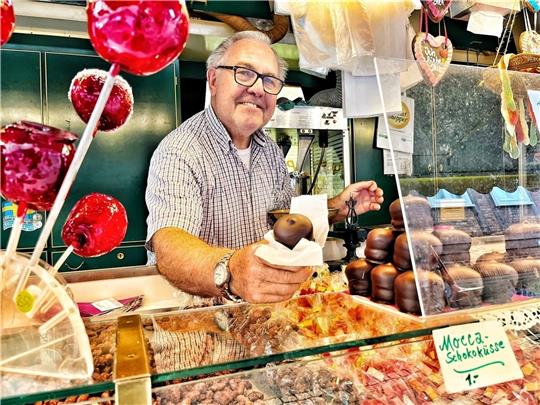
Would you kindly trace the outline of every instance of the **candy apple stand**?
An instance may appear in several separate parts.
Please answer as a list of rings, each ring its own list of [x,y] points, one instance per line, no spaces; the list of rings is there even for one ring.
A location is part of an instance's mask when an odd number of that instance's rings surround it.
[[[72,119],[54,121],[52,113],[31,114],[32,103],[13,112],[4,98],[0,146],[2,224],[10,231],[0,250],[0,403],[5,404],[416,404],[540,404],[540,153],[537,118],[540,113],[540,52],[537,40],[535,2],[469,2],[447,1],[397,2],[273,2],[274,22],[290,20],[289,43],[275,51],[294,50],[290,82],[300,75],[337,78],[332,94],[339,102],[281,98],[266,131],[281,147],[286,159],[293,143],[291,180],[299,194],[335,192],[331,182],[337,178],[340,187],[373,177],[385,192],[381,212],[357,216],[352,203],[344,225],[334,224],[329,235],[346,238],[347,253],[313,267],[314,273],[289,301],[272,304],[208,300],[186,294],[169,284],[154,266],[108,266],[72,271],[70,260],[98,260],[136,245],[128,240],[131,224],[142,221],[130,202],[100,188],[98,179],[79,196],[76,180],[84,160],[96,147],[103,152],[138,114],[138,81],[162,75],[215,40],[200,27],[226,24],[201,20],[209,17],[234,24],[227,16],[188,5],[182,0],[150,1],[89,0],[85,5],[84,22],[91,55],[104,69],[89,65],[72,77],[63,94],[76,119],[85,123],[82,132]],[[498,39],[490,63],[469,63],[469,53],[452,44],[451,21],[468,20],[471,28]],[[277,242],[292,248],[317,233],[308,218],[299,213],[269,212]],[[28,21],[16,11],[31,0],[1,0],[1,60],[15,52],[29,52],[19,37],[17,47],[9,43],[13,32],[20,36]],[[138,140],[124,147],[126,160],[150,159],[134,153]],[[48,49],[40,55],[39,67],[53,66]],[[515,54],[509,46],[518,26],[522,31]],[[144,189],[131,188],[131,199],[144,199]],[[55,86],[51,67],[43,91]],[[62,247],[51,254],[50,241],[57,239]],[[29,228],[40,235],[27,246]],[[495,19],[501,28],[497,36],[490,31]],[[3,75],[0,88],[12,89]],[[312,184],[298,184],[311,176]],[[151,113],[161,114],[157,103]],[[291,138],[282,134],[292,127]],[[289,234],[299,228],[302,236]],[[220,34],[233,32],[228,26]]]

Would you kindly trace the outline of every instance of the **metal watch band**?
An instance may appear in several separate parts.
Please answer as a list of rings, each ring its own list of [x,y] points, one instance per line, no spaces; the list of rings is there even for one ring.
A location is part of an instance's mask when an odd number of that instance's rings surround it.
[[[225,265],[229,274],[229,280],[222,285],[221,290],[225,298],[236,303],[243,302],[242,298],[234,294],[230,289],[231,273],[229,269],[229,261],[232,256],[235,252],[235,250],[224,255],[219,262]]]

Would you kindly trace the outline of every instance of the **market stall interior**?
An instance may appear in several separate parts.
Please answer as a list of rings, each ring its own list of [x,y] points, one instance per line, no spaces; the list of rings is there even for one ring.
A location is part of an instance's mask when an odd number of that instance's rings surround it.
[[[1,0],[0,68],[1,241],[0,399],[1,403],[202,404],[303,404],[540,403],[540,148],[538,140],[540,109],[540,52],[537,39],[537,2],[528,1],[315,2],[265,1],[148,2],[136,1],[125,5],[103,0],[84,2]],[[146,211],[144,192],[151,154],[164,136],[205,106],[205,58],[225,37],[242,28],[267,32],[277,52],[290,66],[284,91],[277,96],[277,109],[263,131],[281,148],[296,194],[334,196],[350,183],[373,178],[384,191],[385,201],[380,211],[357,216],[352,202],[345,220],[332,226],[337,210],[324,210],[330,227],[323,252],[325,261],[288,301],[272,304],[227,303],[213,306],[170,285],[153,266],[146,266]],[[507,346],[520,375],[486,383],[483,372],[462,374],[468,388],[456,391],[448,377],[436,338],[438,329],[476,324],[504,329]],[[268,210],[268,229],[284,214],[304,214],[293,204],[290,209]],[[130,13],[125,26],[106,24]],[[313,239],[314,228],[305,227],[304,239]],[[480,340],[488,341],[494,331],[486,330]],[[456,357],[469,352],[456,344]]]

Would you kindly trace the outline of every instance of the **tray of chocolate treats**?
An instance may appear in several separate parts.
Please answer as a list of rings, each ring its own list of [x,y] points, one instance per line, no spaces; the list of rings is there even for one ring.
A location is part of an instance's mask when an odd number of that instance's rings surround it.
[[[350,293],[380,304],[385,304],[388,309],[405,313],[424,316],[436,315],[463,309],[474,309],[493,304],[506,304],[530,298],[540,298],[540,223],[521,223],[510,225],[502,235],[486,237],[473,237],[465,230],[443,224],[434,223],[429,202],[425,197],[409,195],[403,199],[404,205],[399,199],[390,204],[391,226],[371,230],[367,237],[363,257],[348,264],[345,270]],[[404,220],[403,210],[407,213]]]

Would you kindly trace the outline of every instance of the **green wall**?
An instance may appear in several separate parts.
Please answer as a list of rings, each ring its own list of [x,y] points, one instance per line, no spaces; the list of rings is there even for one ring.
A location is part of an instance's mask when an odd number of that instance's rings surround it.
[[[144,246],[147,212],[144,199],[149,160],[153,151],[162,138],[180,123],[179,94],[178,80],[180,67],[177,61],[153,76],[141,77],[120,73],[132,87],[135,102],[133,116],[122,128],[112,133],[98,132],[93,142],[47,244],[46,258],[52,265],[66,248],[61,238],[61,228],[69,211],[78,199],[91,192],[99,192],[108,194],[120,200],[126,208],[129,222],[126,238],[120,247],[108,254],[98,258],[86,259],[72,254],[60,270],[101,268],[143,264],[147,261]],[[67,96],[72,78],[81,70],[87,68],[109,69],[109,64],[97,56],[80,40],[65,40],[63,48],[59,46],[59,39],[18,35],[0,53],[0,81],[1,101],[0,124],[4,125],[21,119],[41,122],[82,135],[85,125],[74,110]],[[22,250],[31,250],[42,228],[32,231],[24,232],[19,246]],[[2,249],[6,246],[10,231],[2,229],[1,238]],[[2,221],[7,213],[2,212]]]
[[[135,100],[133,117],[119,130],[112,133],[99,132],[92,144],[48,242],[44,259],[53,264],[66,248],[61,238],[61,228],[69,211],[78,199],[92,192],[101,192],[118,198],[126,207],[129,224],[126,237],[121,246],[109,254],[96,258],[84,259],[72,254],[63,266],[61,271],[137,265],[146,263],[146,252],[144,246],[147,212],[144,200],[149,159],[160,140],[183,121],[204,108],[205,86],[205,63],[179,60],[155,75],[143,77],[120,73],[131,85]],[[80,39],[15,34],[0,52],[0,126],[23,119],[40,122],[74,132],[81,135],[85,126],[76,113],[67,97],[70,84],[76,73],[85,68],[99,68],[107,71],[109,65],[95,54],[89,41]],[[332,76],[325,80],[294,71],[289,73],[288,84],[302,85],[307,98],[321,89],[334,87],[334,80]],[[18,249],[30,253],[37,240],[41,228],[23,233]],[[6,248],[10,229],[0,231],[0,243],[2,248]],[[47,213],[40,213],[43,224]],[[2,212],[2,223],[7,213]]]

